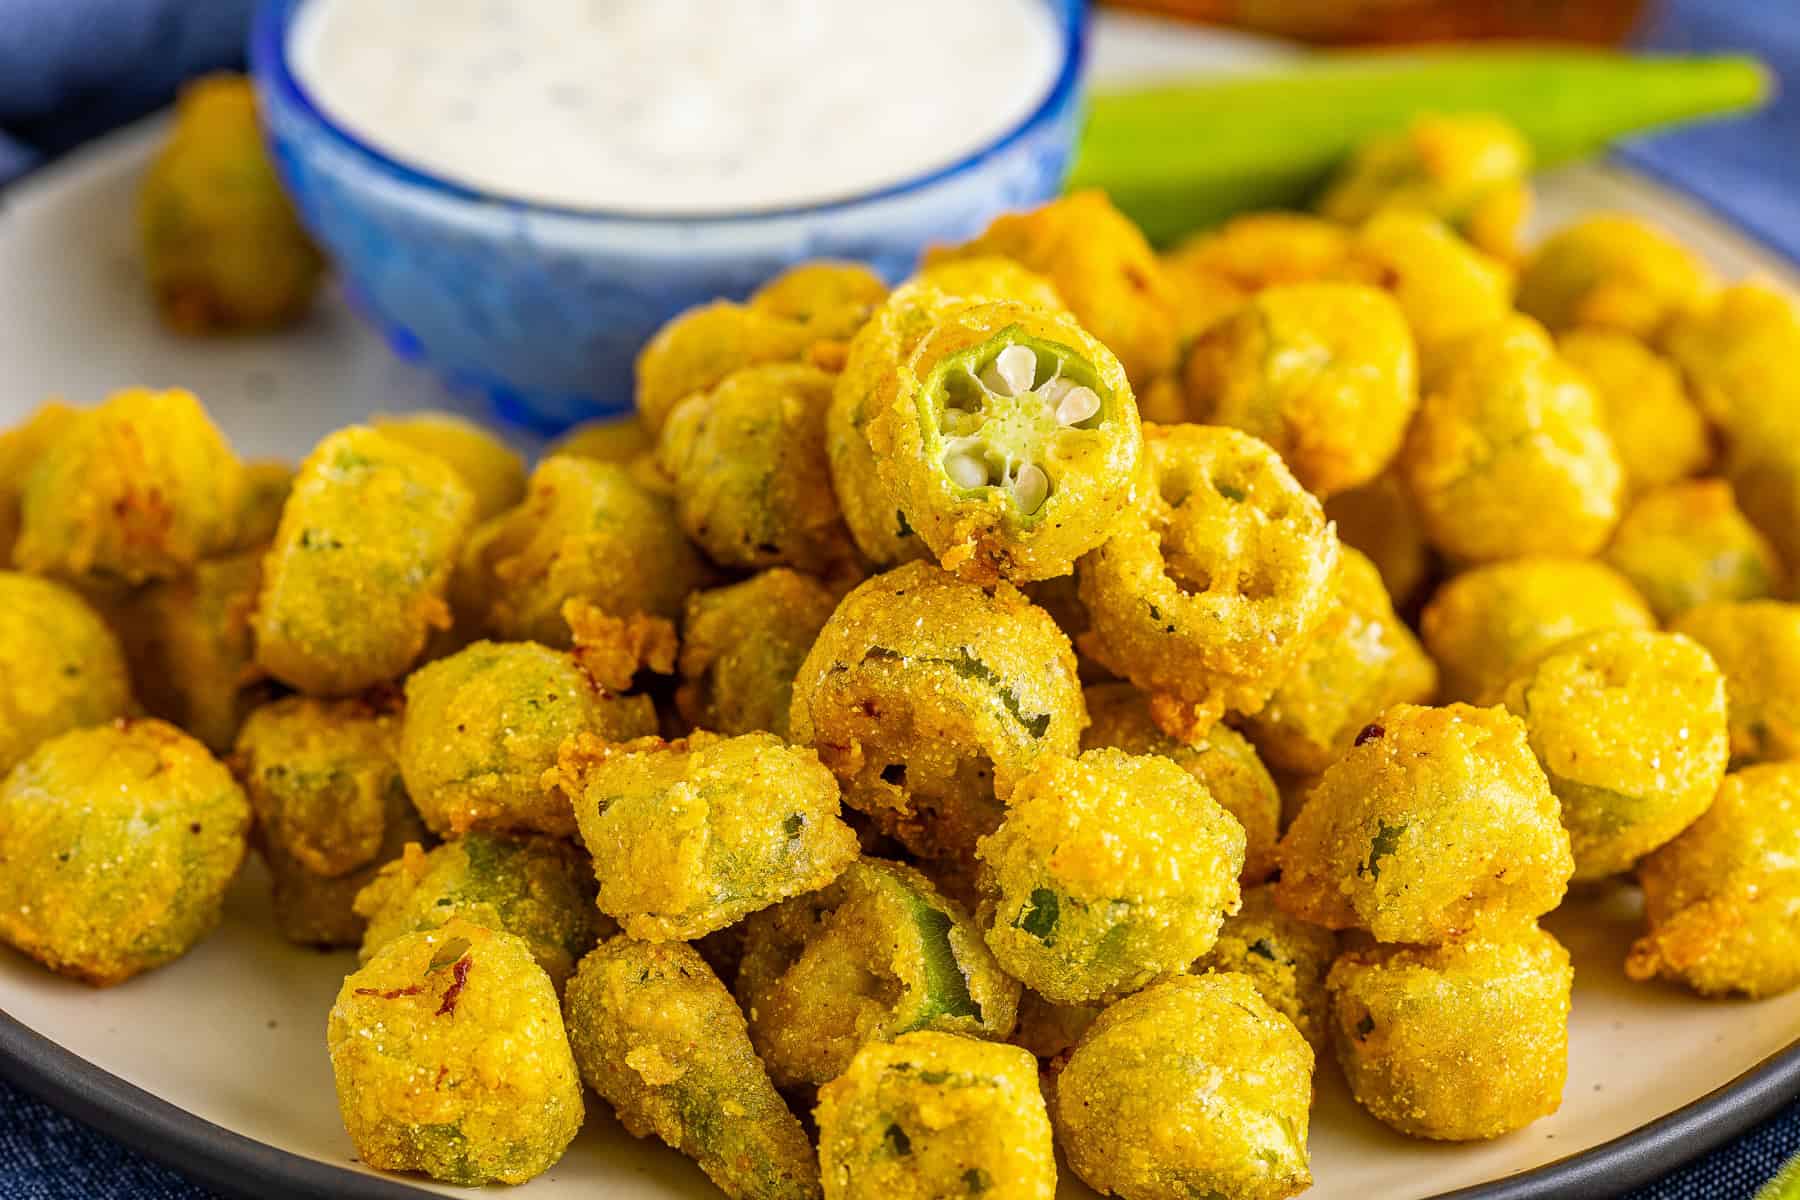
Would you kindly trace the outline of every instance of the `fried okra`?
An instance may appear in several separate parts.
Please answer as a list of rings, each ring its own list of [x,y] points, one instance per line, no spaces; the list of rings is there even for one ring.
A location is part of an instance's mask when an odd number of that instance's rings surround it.
[[[25,476],[20,504],[21,526],[12,556],[19,569],[80,580],[136,583],[184,575],[203,558],[230,550],[236,539],[245,486],[242,463],[191,392],[132,389],[115,393],[99,407],[77,413],[36,459]]]
[[[634,412],[619,416],[598,418],[575,426],[549,445],[544,454],[545,458],[561,455],[623,465],[627,465],[654,453],[657,440]]]
[[[1500,935],[1475,935],[1433,947],[1377,947],[1348,951],[1339,957],[1328,978],[1332,1037],[1340,1064],[1356,1100],[1373,1116],[1410,1137],[1457,1141],[1488,1139],[1516,1130],[1559,1109],[1567,1071],[1568,1022],[1573,974],[1568,952],[1548,933],[1529,925]]]
[[[1394,607],[1407,608],[1417,599],[1437,567],[1412,501],[1392,469],[1370,483],[1330,497],[1324,504],[1326,517],[1335,525],[1341,543],[1360,552],[1374,564]]]
[[[1275,905],[1272,885],[1244,889],[1240,911],[1224,920],[1213,948],[1192,967],[1196,973],[1235,973],[1249,979],[1266,1002],[1294,1024],[1317,1056],[1324,1054],[1329,1042],[1328,1003],[1325,982],[1337,950],[1337,938],[1331,931],[1287,915]]]
[[[592,868],[578,850],[561,839],[539,836],[514,836],[471,833],[427,851],[416,842],[404,846],[404,853],[381,869],[355,899],[356,914],[368,923],[360,948],[360,961],[367,963],[387,944],[410,933],[433,930],[456,918],[521,938],[559,991],[601,934],[614,928],[595,910]]]
[[[1427,703],[1437,688],[1437,669],[1406,625],[1397,617],[1374,563],[1346,546],[1339,559],[1332,609],[1261,711],[1245,720],[1245,730],[1265,760],[1284,771],[1318,773],[1350,748],[1359,731],[1393,703]]]
[[[400,936],[345,980],[329,1016],[328,1043],[342,1118],[360,1159],[375,1169],[419,1172],[452,1184],[523,1183],[553,1166],[578,1131],[585,1115],[581,1086],[554,988],[522,939],[456,918],[439,928]]]
[[[1638,981],[1659,978],[1681,983],[1703,995],[1741,994],[1754,997],[1777,994],[1800,985],[1800,843],[1800,763],[1755,765],[1727,776],[1710,808],[1680,835],[1640,863],[1637,876],[1644,891],[1647,931],[1633,946],[1626,962],[1627,975]]]
[[[1670,621],[1703,604],[1766,599],[1784,592],[1787,574],[1774,549],[1737,507],[1732,485],[1723,479],[1680,481],[1645,493],[1626,511],[1603,557],[1638,589],[1660,621]]]
[[[1269,288],[1201,333],[1187,353],[1183,374],[1191,419],[1240,429],[1271,444],[1302,485],[1322,498],[1373,480],[1396,454],[1418,401],[1416,358],[1412,335],[1399,307],[1383,290],[1355,284],[1318,283]]]
[[[1034,210],[1002,214],[977,238],[959,247],[934,250],[925,256],[928,269],[959,258],[998,256],[1010,258],[1047,278],[1078,321],[1117,356],[1133,386],[1142,386],[1174,365],[1177,331],[1177,294],[1142,232],[1099,191],[1090,190],[1067,195]]]
[[[1339,546],[1317,500],[1302,488],[1267,444],[1233,429],[1179,425],[1145,427],[1147,474],[1141,507],[1080,564],[1080,595],[1092,618],[1092,650],[1101,662],[1159,698],[1158,724],[1189,741],[1227,709],[1249,713],[1260,709],[1328,612]]]
[[[737,997],[747,1015],[753,1042],[778,1086],[826,1083],[844,1073],[860,1046],[919,1030],[937,1030],[999,1040],[1011,1033],[1017,1013],[1020,986],[1000,969],[971,919],[913,867],[865,857],[852,863],[830,886],[754,914],[746,921],[745,948],[736,986]]]
[[[182,89],[171,134],[151,165],[138,194],[137,213],[144,265],[162,322],[177,334],[198,335],[259,331],[292,324],[309,310],[325,268],[325,258],[306,234],[273,166],[257,118],[257,105],[251,81],[237,74],[215,74],[198,79]]]
[[[996,255],[949,259],[924,266],[908,283],[965,302],[1010,301],[1042,310],[1068,311],[1050,279],[1009,258]]]
[[[941,1197],[981,1195],[989,1200],[1052,1200],[1056,1190],[1056,1169],[1050,1124],[1032,1055],[1017,1047],[946,1033],[924,1031],[862,1046],[843,1075],[820,1088],[818,1111],[820,1170],[828,1200],[936,1200]]]
[[[1525,722],[1531,746],[1559,800],[1563,824],[1570,831],[1576,880],[1595,879],[1624,871],[1693,822],[1711,803],[1726,769],[1728,754],[1725,679],[1702,646],[1681,635],[1612,629],[1559,644],[1513,680],[1504,697],[1507,708]]]
[[[784,737],[788,734],[794,677],[837,603],[837,594],[816,579],[778,567],[737,584],[688,597],[679,662],[680,686],[675,696],[681,715],[694,726],[727,735],[766,731]]]
[[[464,417],[448,412],[426,411],[401,415],[375,415],[369,424],[386,437],[434,455],[450,465],[474,497],[473,521],[483,521],[517,505],[524,494],[525,470],[522,457],[494,433]]]
[[[615,744],[587,734],[564,744],[554,782],[570,799],[599,882],[599,907],[635,937],[650,940],[690,940],[733,924],[749,913],[830,883],[859,853],[855,833],[840,820],[837,782],[812,752],[789,746],[770,733],[754,733],[730,738],[699,732],[677,741],[648,738]]]
[[[450,616],[444,597],[455,556],[470,524],[474,497],[443,459],[357,425],[325,437],[302,466],[263,566],[262,587],[254,619],[257,664],[280,681],[313,695],[346,695],[402,675],[416,661],[432,631],[448,627]]]
[[[584,957],[564,997],[566,1026],[582,1078],[610,1105],[628,1132],[640,1138],[653,1134],[697,1163],[725,1194],[735,1200],[814,1200],[821,1195],[818,1164],[805,1131],[774,1088],[751,1043],[745,1019],[722,983],[692,947],[678,942],[647,943],[619,935]]]
[[[1560,903],[1573,870],[1569,834],[1561,825],[1559,805],[1529,745],[1525,724],[1500,708],[1480,709],[1458,704],[1439,709],[1402,704],[1385,711],[1358,736],[1352,749],[1325,770],[1277,849],[1282,876],[1275,886],[1276,900],[1287,913],[1332,929],[1361,928],[1383,942],[1437,943],[1481,927],[1528,922]]]
[[[1509,680],[1546,649],[1580,634],[1612,628],[1654,629],[1657,623],[1647,603],[1625,577],[1601,563],[1575,559],[1534,557],[1487,565],[1456,576],[1439,589],[1423,611],[1420,626],[1424,645],[1441,672],[1441,697],[1479,704],[1496,704]]]
[[[364,920],[353,908],[358,894],[382,865],[398,857],[408,844],[427,835],[406,794],[397,763],[399,720],[397,696],[373,694],[334,702],[294,696],[259,707],[244,722],[231,762],[256,816],[256,843],[273,875],[275,918],[284,937],[299,944],[354,945],[363,936]]]
[[[1544,330],[1526,317],[1510,317],[1446,347],[1424,373],[1423,398],[1398,462],[1432,544],[1456,559],[1479,562],[1537,554],[1589,555],[1600,550],[1618,517],[1624,475],[1588,382],[1559,357]]]
[[[1170,277],[1195,276],[1223,282],[1242,296],[1273,287],[1317,282],[1339,276],[1351,251],[1351,236],[1337,224],[1307,214],[1272,211],[1246,213],[1187,240],[1165,256],[1164,262]]]
[[[1627,495],[1699,474],[1712,458],[1711,434],[1704,417],[1688,395],[1678,371],[1635,338],[1613,330],[1580,328],[1563,333],[1557,340],[1558,354],[1586,378],[1599,402],[1600,415],[1623,467]]]
[[[1446,221],[1488,253],[1510,258],[1530,204],[1531,146],[1521,132],[1503,118],[1485,114],[1421,114],[1405,129],[1368,138],[1345,160],[1319,200],[1319,211],[1329,219],[1353,225],[1386,211],[1424,212]]]
[[[57,438],[76,421],[78,410],[60,401],[52,400],[41,405],[22,423],[10,429],[0,429],[0,570],[12,567],[15,544],[21,531],[23,490],[31,469],[44,457]]]
[[[1413,330],[1423,364],[1429,367],[1441,350],[1460,339],[1509,316],[1512,306],[1513,274],[1506,264],[1471,246],[1438,219],[1417,211],[1384,211],[1356,230],[1344,276],[1377,284],[1391,291]]]
[[[115,636],[98,614],[74,591],[56,582],[0,569],[0,778],[42,743],[67,731],[100,724],[127,714],[132,704],[132,690],[125,657]]]
[[[657,726],[653,702],[647,695],[617,695],[598,684],[571,653],[529,642],[501,643],[483,641],[418,669],[406,680],[406,712],[399,745],[399,761],[408,790],[427,824],[439,834],[461,834],[473,829],[533,831],[570,838],[576,831],[575,813],[565,792],[544,784],[545,773],[556,766],[558,750],[567,739],[586,732],[614,742],[654,734]]]
[[[822,575],[842,570],[854,559],[852,545],[833,493],[825,447],[825,421],[834,379],[823,370],[803,364],[771,364],[740,369],[706,392],[696,392],[675,405],[662,429],[658,450],[660,467],[671,480],[681,527],[716,562],[726,567],[757,568],[784,565]]]
[[[1794,414],[1800,410],[1800,390],[1785,365],[1800,353],[1800,305],[1792,295],[1766,283],[1751,281],[1728,287],[1677,312],[1659,339],[1659,346],[1681,370],[1700,408],[1710,420],[1718,424],[1739,452],[1756,453],[1759,441],[1792,430]]]
[[[1731,760],[1734,768],[1760,762],[1800,759],[1800,605],[1766,601],[1706,604],[1682,614],[1670,626],[1672,632],[1684,634],[1704,646],[1725,675]]]
[[[947,568],[984,584],[1002,578],[1022,582],[1068,574],[1076,558],[1096,546],[1133,497],[1141,440],[1135,400],[1123,370],[1109,350],[1065,314],[1010,302],[937,307],[910,353],[883,368],[868,399],[865,432],[880,480],[912,528]],[[884,345],[899,351],[907,342],[897,337]]]
[[[1047,757],[1015,787],[1002,825],[979,843],[983,900],[976,917],[1001,968],[1054,1003],[1089,1003],[1115,998],[1185,968],[1213,946],[1221,920],[1237,910],[1244,857],[1244,831],[1193,775],[1168,758],[1101,748],[1075,758]]]
[[[1051,1116],[1072,1170],[1097,1191],[1131,1200],[1190,1200],[1197,1195],[1235,1200],[1283,1200],[1304,1191],[1311,1183],[1307,1140],[1314,1054],[1293,1024],[1262,999],[1251,979],[1231,972],[1173,978],[1111,1005],[1088,1029],[1056,1079]]]
[[[706,565],[680,529],[672,502],[643,488],[623,465],[558,455],[540,462],[529,479],[523,504],[477,527],[462,555],[457,592],[459,607],[471,610],[475,625],[494,637],[568,647],[573,640],[563,609],[570,599],[582,599],[617,619],[646,617],[670,624],[679,617],[686,595],[706,581]]]
[[[991,593],[925,563],[915,561],[864,582],[847,596],[826,623],[795,677],[789,726],[792,741],[815,747],[823,763],[843,782],[846,804],[873,817],[879,828],[925,858],[970,856],[978,838],[996,828],[1016,781],[1045,753],[1074,754],[1086,719],[1073,650],[1052,619],[1007,585]]]
[[[639,419],[652,434],[659,433],[675,406],[692,393],[708,391],[739,369],[755,365],[812,360],[819,366],[841,358],[841,343],[847,342],[885,296],[885,283],[859,263],[806,263],[772,279],[744,305],[721,300],[689,310],[663,326],[639,354],[636,365],[636,402]]]
[[[246,853],[252,810],[231,774],[198,742],[160,720],[121,720],[61,734],[41,744],[0,781],[0,939],[58,972],[99,987],[115,984],[180,957],[218,924],[223,897]]]
[[[1577,326],[1613,329],[1642,338],[1651,338],[1676,311],[1698,298],[1709,282],[1708,272],[1696,257],[1664,232],[1628,215],[1601,213],[1570,224],[1546,239],[1530,256],[1520,276],[1516,306],[1557,333]]]
[[[255,663],[251,621],[260,585],[262,552],[251,550],[201,562],[190,575],[141,588],[126,601],[121,630],[140,698],[149,712],[178,725],[221,755],[231,749],[246,714],[268,698],[272,689]]]
[[[1246,884],[1259,883],[1273,871],[1275,845],[1279,835],[1280,797],[1275,783],[1251,744],[1239,732],[1223,724],[1213,724],[1197,742],[1189,743],[1162,733],[1153,718],[1148,697],[1128,683],[1106,683],[1088,687],[1083,694],[1091,722],[1082,736],[1082,750],[1111,747],[1133,755],[1159,755],[1172,760],[1196,779],[1208,793],[1244,830],[1246,842],[1241,880]]]

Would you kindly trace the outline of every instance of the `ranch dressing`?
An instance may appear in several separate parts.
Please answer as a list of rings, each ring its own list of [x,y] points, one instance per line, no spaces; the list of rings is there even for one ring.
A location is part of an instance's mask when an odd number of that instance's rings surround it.
[[[931,173],[996,142],[1025,120],[1050,93],[1062,64],[1061,34],[1045,0],[420,0],[307,0],[290,32],[289,59],[298,82],[324,112],[353,135],[397,160],[484,192],[584,210],[693,215],[773,209],[849,198]]]

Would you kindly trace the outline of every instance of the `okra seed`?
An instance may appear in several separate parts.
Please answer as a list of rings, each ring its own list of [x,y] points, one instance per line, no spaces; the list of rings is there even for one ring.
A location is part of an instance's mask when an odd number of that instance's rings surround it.
[[[945,456],[944,465],[947,474],[957,486],[967,489],[982,487],[988,483],[988,471],[986,465],[972,454],[953,452]]]
[[[1050,483],[1047,476],[1043,470],[1034,464],[1027,464],[1018,471],[1012,485],[1013,496],[1021,512],[1028,514],[1034,513],[1041,508],[1048,496]]]
[[[1068,390],[1056,404],[1056,416],[1059,424],[1066,426],[1076,425],[1094,416],[1100,409],[1100,398],[1093,389],[1083,386],[1077,386]]]

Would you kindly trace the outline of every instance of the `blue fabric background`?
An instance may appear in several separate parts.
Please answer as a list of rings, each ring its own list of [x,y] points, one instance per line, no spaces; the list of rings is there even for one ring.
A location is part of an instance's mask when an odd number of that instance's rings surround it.
[[[164,104],[178,79],[197,70],[231,64],[238,58],[251,0],[0,0],[0,185],[93,135]],[[1782,76],[1787,97],[1758,116],[1643,140],[1619,151],[1625,161],[1699,197],[1751,232],[1800,262],[1800,4],[1789,0],[1666,0],[1645,38],[1653,46],[1687,50],[1752,48],[1766,57]],[[8,1086],[0,1083],[0,1200],[208,1200],[212,1194]],[[1800,1102],[1756,1131],[1634,1195],[1633,1200],[1747,1200],[1785,1159],[1800,1152]]]

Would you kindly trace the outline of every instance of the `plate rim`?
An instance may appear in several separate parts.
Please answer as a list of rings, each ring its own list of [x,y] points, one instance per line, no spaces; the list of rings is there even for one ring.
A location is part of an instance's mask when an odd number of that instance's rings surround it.
[[[241,1200],[414,1200],[434,1194],[396,1178],[365,1174],[264,1143],[197,1116],[125,1080],[64,1047],[0,1010],[0,1078],[198,1183]],[[1432,1200],[1557,1200],[1564,1197],[1603,1200],[1662,1176],[1745,1131],[1800,1096],[1800,1041],[1799,1037],[1744,1072],[1681,1107],[1606,1142],[1507,1177],[1435,1195]]]

